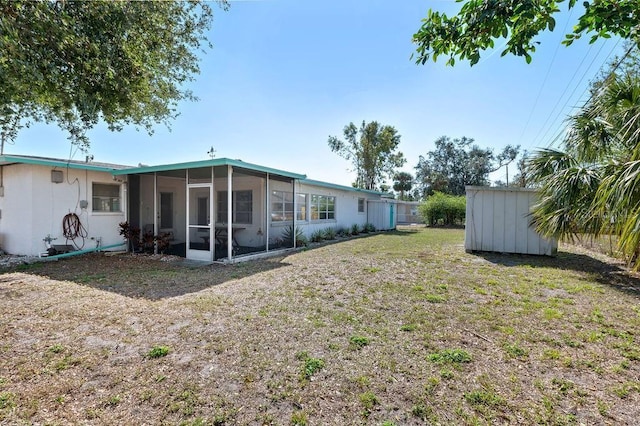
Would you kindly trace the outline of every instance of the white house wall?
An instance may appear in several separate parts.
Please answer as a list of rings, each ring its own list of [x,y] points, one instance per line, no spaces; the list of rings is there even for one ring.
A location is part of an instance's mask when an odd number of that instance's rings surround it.
[[[368,204],[367,200],[380,198],[376,195],[350,190],[344,190],[333,187],[328,187],[300,182],[296,182],[296,194],[307,194],[307,202],[309,204],[311,195],[332,196],[336,197],[335,204],[335,220],[297,220],[296,224],[304,233],[309,238],[316,230],[323,230],[327,228],[342,229],[350,228],[355,224],[361,226],[368,222]],[[291,222],[271,222],[271,237],[276,238],[281,236],[284,229],[291,225]],[[270,191],[276,190],[281,191],[292,191],[292,184],[278,181],[270,181]],[[358,212],[358,199],[365,199],[365,208],[364,212]]]
[[[235,237],[239,245],[250,247],[258,247],[266,244],[265,237],[265,217],[266,213],[265,208],[265,179],[253,176],[234,176],[232,182],[232,192],[241,191],[252,190],[252,224],[238,224],[245,229],[236,232]],[[214,215],[217,215],[218,192],[222,191],[226,192],[228,179],[224,178],[214,178]],[[220,223],[216,216],[216,224]],[[290,183],[288,188],[291,189]]]
[[[186,242],[186,180],[181,178],[157,176],[157,199],[159,205],[161,192],[173,193],[173,229],[161,229],[160,232],[172,232],[174,241],[177,242]],[[140,222],[140,227],[144,230],[150,227],[153,233],[154,219],[154,211],[159,211],[161,206],[154,210],[154,174],[140,175],[140,195],[139,206],[130,206],[133,208],[139,208]]]
[[[76,242],[82,249],[95,248],[100,240],[103,246],[121,243],[118,224],[125,220],[125,212],[110,213],[92,212],[92,182],[111,184],[115,183],[110,173],[72,169],[59,169],[63,174],[63,183],[54,183],[50,180],[52,167],[20,164],[3,166],[3,178],[4,196],[0,197],[0,231],[2,248],[8,253],[26,255],[38,255],[46,250],[44,239],[48,235],[55,239],[52,244],[67,244],[63,233],[62,224],[64,216],[70,213],[76,213],[87,232],[86,240],[77,239]],[[125,185],[121,185],[121,209],[125,209],[126,190]],[[87,208],[80,208],[81,199],[89,203]]]
[[[154,224],[154,194],[153,190],[154,186],[154,175],[150,174],[151,175],[140,175],[140,189],[139,212],[140,228],[144,230],[145,226],[152,225]],[[136,208],[133,205],[132,208]]]
[[[158,203],[160,202],[160,193],[173,193],[173,228],[169,229],[160,229],[160,232],[171,232],[175,242],[182,242],[186,241],[186,179],[158,176]],[[158,211],[160,210],[160,206],[158,205]]]

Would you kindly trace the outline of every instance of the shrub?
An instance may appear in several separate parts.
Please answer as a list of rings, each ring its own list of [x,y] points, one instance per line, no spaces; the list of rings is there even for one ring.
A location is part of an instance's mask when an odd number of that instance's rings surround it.
[[[363,231],[366,232],[374,232],[376,231],[376,227],[371,223],[368,222],[363,225]]]
[[[310,238],[312,242],[319,242],[323,241],[324,237],[324,232],[321,230],[316,230],[311,234],[311,238]]]
[[[358,235],[360,232],[360,226],[357,224],[353,224],[351,228],[351,234],[354,235]]]
[[[340,227],[336,229],[336,236],[339,237],[344,237],[349,236],[349,230],[345,230],[347,229]]]
[[[140,229],[136,227],[132,227],[127,221],[119,223],[119,234],[123,236],[127,240],[128,244],[128,250],[132,251],[136,251],[140,244]]]
[[[336,239],[336,235],[337,233],[335,228],[329,227],[325,229],[324,229],[323,233],[324,235],[324,239],[328,240],[332,240]]]
[[[289,246],[293,246],[293,239],[295,236],[296,247],[302,247],[307,246],[309,242],[302,229],[296,226],[294,231],[293,225],[289,225],[289,226],[285,228],[282,234],[283,242],[289,245]]]
[[[419,206],[419,212],[425,223],[431,226],[442,225],[447,226],[464,224],[466,209],[466,200],[465,196],[456,196],[445,194],[440,192],[436,192],[428,197],[426,201]]]

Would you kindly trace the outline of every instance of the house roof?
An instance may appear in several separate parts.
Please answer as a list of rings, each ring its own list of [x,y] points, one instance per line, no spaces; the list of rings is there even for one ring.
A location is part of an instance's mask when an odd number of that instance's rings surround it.
[[[319,181],[310,179],[301,179],[300,183],[318,186],[334,189],[353,191],[362,193],[366,193],[374,195],[384,195],[385,193],[377,191],[363,189],[346,186]]]
[[[13,155],[0,155],[0,165],[24,164],[39,165],[53,167],[77,169],[97,171],[113,172],[113,171],[130,168],[130,166],[89,161],[67,160],[35,156]]]
[[[293,179],[298,179],[301,183],[333,189],[344,190],[368,194],[385,196],[385,193],[309,179],[305,175],[272,168],[227,158],[216,158],[208,160],[150,166],[131,166],[90,161],[68,160],[34,156],[18,155],[0,155],[0,165],[23,164],[41,165],[51,167],[67,168],[88,170],[109,172],[115,175],[139,174],[199,168],[218,166],[230,166],[262,173],[267,173]]]
[[[167,171],[208,167],[219,166],[229,166],[241,168],[257,172],[268,173],[294,179],[305,179],[306,175],[294,173],[244,162],[244,161],[225,158],[216,158],[214,159],[182,163],[177,163],[154,166],[143,166],[130,168],[114,171],[113,175],[119,175],[138,174]]]

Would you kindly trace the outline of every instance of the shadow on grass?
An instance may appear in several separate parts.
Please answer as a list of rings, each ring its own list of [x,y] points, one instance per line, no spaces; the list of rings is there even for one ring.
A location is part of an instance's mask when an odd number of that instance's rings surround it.
[[[640,296],[640,278],[630,273],[622,267],[615,264],[602,261],[588,255],[561,251],[555,257],[512,254],[505,254],[486,252],[474,252],[474,254],[492,263],[508,267],[515,266],[527,266],[539,268],[554,268],[584,273],[597,282],[631,294],[637,297]]]
[[[293,252],[277,254],[269,258],[259,259],[228,265],[219,264],[203,265],[183,259],[173,259],[169,261],[162,261],[160,256],[123,254],[110,256],[103,253],[92,253],[51,261],[21,265],[3,270],[2,272],[17,271],[47,277],[54,280],[70,281],[80,285],[115,293],[127,297],[160,300],[197,292],[218,285],[268,271],[289,266],[283,259]],[[359,234],[355,237],[338,239],[316,243],[299,250],[311,250],[325,246],[355,239],[387,235],[403,237],[419,231],[402,229],[398,230]]]
[[[124,254],[113,256],[108,256],[102,253],[95,253],[49,262],[22,265],[12,270],[47,277],[54,280],[63,280],[100,290],[116,293],[125,297],[161,300],[198,292],[233,280],[237,280],[264,272],[288,266],[282,256],[228,265],[217,264],[197,265],[179,260],[165,261],[149,256]]]

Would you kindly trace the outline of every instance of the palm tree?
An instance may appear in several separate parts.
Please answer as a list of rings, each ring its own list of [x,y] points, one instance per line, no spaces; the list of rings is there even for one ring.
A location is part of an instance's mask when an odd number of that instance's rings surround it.
[[[638,256],[640,244],[640,69],[637,65],[625,67],[617,73],[613,72],[608,77],[594,85],[591,98],[580,112],[569,119],[569,130],[563,142],[563,149],[542,149],[528,162],[532,178],[540,188],[540,198],[533,210],[533,222],[538,231],[548,236],[572,239],[581,234],[599,235],[606,234],[617,236],[619,249],[626,255],[629,262],[634,262]]]

